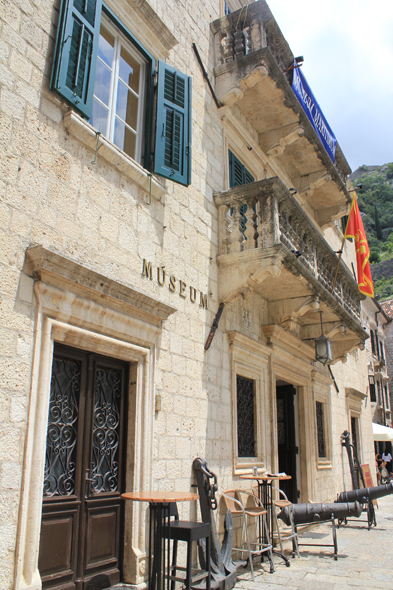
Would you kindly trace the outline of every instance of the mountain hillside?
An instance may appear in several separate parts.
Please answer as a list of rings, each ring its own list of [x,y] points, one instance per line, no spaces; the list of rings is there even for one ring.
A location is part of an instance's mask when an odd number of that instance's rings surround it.
[[[377,166],[368,166],[364,165],[355,170],[350,177],[354,185],[362,184],[362,188],[357,190],[359,208],[362,214],[362,218],[370,248],[370,260],[376,296],[381,299],[385,299],[393,295],[393,245],[393,163]]]

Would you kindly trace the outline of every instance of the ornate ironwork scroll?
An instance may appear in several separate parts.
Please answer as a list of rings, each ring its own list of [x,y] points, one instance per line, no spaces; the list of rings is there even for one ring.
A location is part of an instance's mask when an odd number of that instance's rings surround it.
[[[81,363],[77,360],[56,356],[53,360],[49,409],[43,496],[67,496],[73,494],[75,489],[75,465],[80,386],[81,380]]]
[[[324,430],[323,407],[323,403],[316,401],[316,412],[317,426],[318,448],[318,457],[326,457],[325,439]]]
[[[255,403],[254,380],[237,375],[237,423],[238,445],[238,457],[255,457]]]
[[[97,368],[95,380],[94,414],[93,419],[92,454],[91,471],[91,484],[90,489],[92,493],[118,491],[119,446],[120,426],[120,415],[121,371],[101,366]]]

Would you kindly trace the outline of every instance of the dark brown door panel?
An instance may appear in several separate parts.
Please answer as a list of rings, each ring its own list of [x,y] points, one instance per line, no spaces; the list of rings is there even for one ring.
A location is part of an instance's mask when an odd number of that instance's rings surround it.
[[[39,568],[43,582],[52,582],[58,579],[63,579],[72,578],[72,574],[75,569],[76,561],[76,554],[75,549],[77,532],[77,526],[79,519],[79,506],[67,506],[67,512],[60,511],[51,511],[42,515],[42,520],[40,542]]]
[[[121,544],[123,537],[123,503],[120,498],[125,480],[124,474],[127,404],[128,364],[123,362],[59,345],[55,345],[53,358],[46,451],[41,540],[40,544],[39,567],[44,589],[63,590],[99,590],[121,582]]]
[[[92,567],[96,567],[103,563],[117,565],[119,557],[119,546],[117,536],[117,531],[120,525],[120,511],[121,507],[120,502],[116,505],[103,508],[97,508],[87,509],[86,559],[86,569]]]

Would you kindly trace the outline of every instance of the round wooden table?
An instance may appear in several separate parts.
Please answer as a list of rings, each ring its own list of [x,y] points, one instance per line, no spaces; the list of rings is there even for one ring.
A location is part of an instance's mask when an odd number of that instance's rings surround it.
[[[274,474],[270,474],[266,472],[266,473],[255,475],[254,474],[240,475],[240,479],[251,480],[256,481],[258,485],[258,497],[268,512],[267,516],[268,526],[269,540],[265,540],[273,545],[273,520],[274,516],[273,514],[274,506],[272,488],[274,481],[290,480],[293,477],[289,475]],[[290,563],[286,556],[279,552],[273,549],[273,553],[281,557],[284,561],[287,567],[289,567]]]
[[[200,496],[196,493],[190,492],[166,491],[135,491],[131,492],[123,493],[121,497],[125,500],[144,502],[148,502],[150,511],[149,528],[149,566],[148,570],[149,582],[148,586],[150,590],[163,590],[165,587],[165,579],[167,579],[167,585],[169,589],[170,553],[169,549],[170,539],[168,534],[168,539],[164,539],[163,532],[164,528],[170,530],[170,504],[176,502],[198,500]],[[165,572],[166,566],[168,569],[168,576]],[[153,548],[154,558],[152,561],[152,549]]]
[[[182,501],[190,501],[199,499],[199,494],[192,492],[163,491],[135,491],[133,492],[127,492],[122,494],[121,497],[126,500],[140,501],[144,502],[155,503],[168,503]]]

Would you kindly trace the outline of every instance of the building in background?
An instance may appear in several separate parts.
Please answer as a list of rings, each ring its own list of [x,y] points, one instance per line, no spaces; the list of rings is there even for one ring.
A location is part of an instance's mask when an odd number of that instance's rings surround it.
[[[393,316],[393,299],[389,299],[384,301],[380,302],[380,306],[388,320],[384,325],[385,345],[385,358],[387,370],[389,377],[388,381],[389,393],[390,401],[389,399],[390,407],[392,409],[393,397],[393,385],[389,376],[393,374],[393,326],[392,322]],[[392,426],[393,420],[392,418],[388,426]]]
[[[366,342],[368,380],[368,397],[372,407],[373,413],[373,423],[381,425],[385,427],[391,427],[392,420],[391,407],[391,402],[389,392],[389,368],[387,362],[390,348],[388,338],[389,319],[383,308],[376,299],[368,298],[362,304],[363,318],[365,327],[369,332],[370,337]],[[391,451],[391,443],[389,440],[381,441],[376,440],[375,445],[376,452],[381,454],[385,450]],[[376,433],[373,438],[381,438]]]
[[[361,461],[373,465],[372,408],[368,395],[366,332],[361,313],[361,296],[351,269],[355,247],[347,241],[335,280],[342,234],[339,219],[349,211],[348,164],[298,68],[302,61],[292,54],[265,0],[248,4],[221,1],[91,0],[8,0],[1,5],[1,87],[2,166],[0,289],[1,375],[0,491],[2,500],[0,587],[5,589],[80,588],[91,584],[141,583],[146,579],[147,543],[145,505],[124,506],[119,494],[126,490],[190,490],[193,458],[204,457],[217,475],[220,489],[247,485],[238,478],[256,468],[287,472],[293,477],[285,490],[293,501],[332,501],[341,490],[351,486],[349,469],[339,435],[349,429]],[[315,341],[325,335],[331,344],[322,362],[316,361]],[[216,332],[210,330],[219,308],[223,312]],[[181,507],[196,517],[195,507]]]

